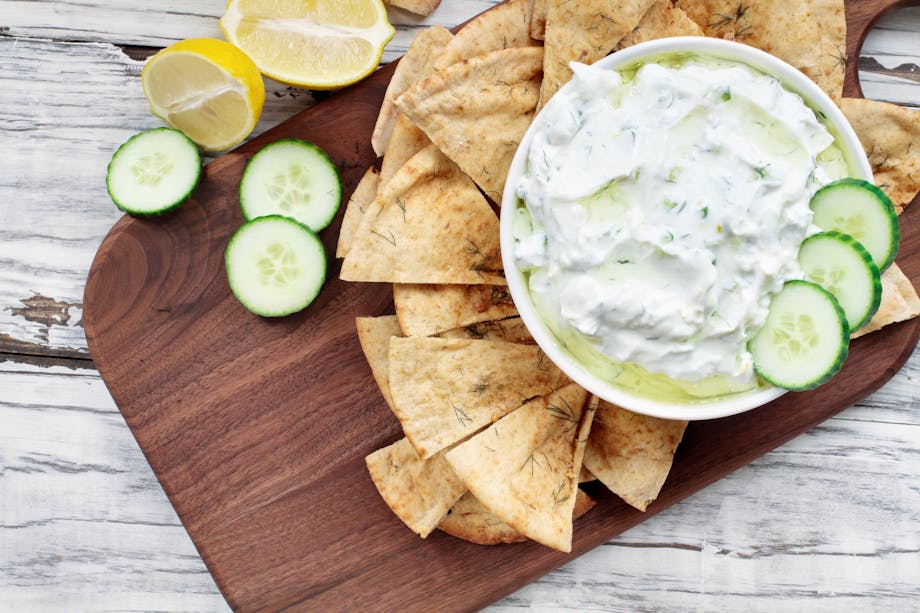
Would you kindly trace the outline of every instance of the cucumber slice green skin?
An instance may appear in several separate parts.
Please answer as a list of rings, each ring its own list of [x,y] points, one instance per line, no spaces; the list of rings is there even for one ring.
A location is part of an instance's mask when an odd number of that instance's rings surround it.
[[[160,216],[176,209],[187,200],[198,186],[202,173],[202,165],[199,151],[196,145],[180,131],[164,127],[144,131],[132,136],[115,151],[107,167],[106,182],[107,191],[113,202],[118,208],[131,216],[145,218]],[[139,180],[144,168],[126,166],[132,156],[137,163],[137,157],[163,155],[169,156],[172,152],[173,160],[183,165],[177,172],[185,173],[185,177],[178,177],[167,168],[161,177],[145,175]],[[138,198],[138,191],[146,192],[147,202],[141,202]],[[161,171],[169,159],[164,157],[164,162],[159,162]],[[163,181],[173,181],[173,185],[158,185]],[[164,136],[173,139],[172,143],[165,143]],[[155,138],[159,141],[157,147],[151,143]],[[184,157],[185,161],[174,159],[180,155]],[[182,181],[184,185],[175,184],[176,179]],[[165,151],[164,143],[173,152]],[[149,163],[155,163],[159,161],[154,158]],[[142,185],[146,177],[147,186]]]
[[[247,163],[240,182],[239,195],[242,214],[247,221],[267,215],[283,215],[294,219],[316,232],[326,228],[333,220],[341,205],[342,188],[341,177],[335,165],[326,153],[316,145],[300,139],[286,138],[273,142],[259,150]]]
[[[272,214],[247,222],[231,237],[224,255],[226,273],[231,291],[244,307],[256,314],[265,317],[282,317],[307,308],[319,294],[326,280],[327,256],[323,244],[313,231],[293,219]]]
[[[812,389],[826,382],[840,370],[848,354],[849,330],[843,310],[831,294],[816,284],[806,281],[793,280],[786,283],[781,291],[773,297],[765,324],[747,346],[754,359],[754,369],[759,376],[773,385],[794,391],[802,391]]]
[[[810,236],[803,241],[798,258],[807,280],[820,285],[835,297],[846,315],[849,329],[853,331],[865,325],[879,308],[882,290],[879,271],[868,251],[857,241],[850,236],[836,231],[829,231]]]
[[[814,213],[813,222],[823,230],[833,230],[848,234],[861,243],[871,255],[880,272],[884,272],[894,260],[900,240],[900,233],[897,215],[891,202],[885,193],[876,186],[860,179],[846,178],[829,184],[818,190],[813,197],[810,205]]]

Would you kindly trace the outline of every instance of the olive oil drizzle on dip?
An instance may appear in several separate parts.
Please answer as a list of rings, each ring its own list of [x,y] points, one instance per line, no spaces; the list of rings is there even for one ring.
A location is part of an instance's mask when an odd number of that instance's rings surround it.
[[[787,280],[803,278],[795,257],[804,238],[816,231],[808,201],[820,186],[849,175],[849,166],[833,135],[798,95],[785,89],[778,80],[739,63],[721,59],[694,57],[649,63],[621,72],[575,64],[573,82],[556,94],[536,120],[525,173],[515,190],[519,200],[514,227],[515,259],[525,275],[534,304],[563,346],[596,374],[632,392],[677,402],[719,396],[759,386],[746,343],[764,323],[771,298]]]

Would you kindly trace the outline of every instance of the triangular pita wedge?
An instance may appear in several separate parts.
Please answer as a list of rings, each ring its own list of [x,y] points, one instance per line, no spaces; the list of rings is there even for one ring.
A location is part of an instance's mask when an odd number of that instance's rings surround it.
[[[384,154],[399,113],[394,104],[395,99],[414,84],[426,78],[434,68],[434,61],[444,50],[454,36],[447,30],[439,25],[419,31],[405,54],[399,61],[387,88],[371,139],[372,146],[378,157]]]
[[[888,103],[862,99],[843,98],[840,107],[859,138],[868,156],[877,185],[889,196],[899,214],[917,195],[920,185],[920,112]]]
[[[346,205],[337,245],[336,258],[344,258],[351,244],[352,239],[360,224],[367,209],[375,199],[378,186],[379,174],[375,168],[370,167],[359,182]]]
[[[543,41],[545,37],[546,20],[548,8],[548,0],[534,0],[533,3],[530,27],[530,35],[532,39]]]
[[[882,297],[879,309],[867,324],[852,334],[851,338],[856,338],[875,331],[887,325],[907,320],[920,315],[920,299],[915,288],[897,265],[893,263],[882,275]]]
[[[494,515],[522,534],[542,544],[564,552],[571,551],[572,519],[583,452],[594,412],[593,407],[586,401],[588,392],[573,383],[547,396],[531,401],[495,423],[487,429],[447,452],[445,457],[471,493]]]
[[[428,457],[487,426],[532,398],[544,395],[569,383],[567,377],[535,346],[492,341],[416,337],[391,339],[389,357],[390,386],[396,413],[408,438],[423,457]]]
[[[666,420],[633,413],[605,401],[600,400],[584,457],[584,464],[602,483],[632,506],[642,511],[656,498],[669,473],[675,451],[687,426],[687,422],[682,420]]]
[[[516,47],[528,47],[537,44],[530,36],[531,8],[531,0],[509,0],[479,15],[462,28],[446,46],[434,62],[435,70],[441,70],[458,62],[493,51]]]
[[[467,492],[451,509],[438,526],[439,529],[458,538],[480,545],[493,545],[503,543],[525,542],[527,538],[499,519],[475,498],[471,493]],[[578,488],[573,513],[573,520],[577,519],[595,506],[596,502]]]
[[[508,290],[506,286],[468,285],[396,284],[393,289],[394,301],[399,322],[405,336],[431,336],[445,331],[478,323],[518,315]]]
[[[499,250],[499,222],[497,216],[469,178],[432,145],[411,158],[384,188],[365,215],[342,265],[340,276],[343,280],[412,283],[505,284]]]
[[[548,0],[544,42],[545,46],[544,75],[538,108],[542,108],[563,84],[571,79],[572,73],[569,63],[573,61],[590,64],[604,57],[614,49],[623,37],[629,34],[639,24],[640,20],[655,0]]]
[[[622,49],[646,41],[661,38],[680,36],[704,36],[703,32],[700,26],[695,22],[678,6],[672,4],[672,0],[657,0],[640,20],[636,28],[622,39],[615,48]]]
[[[598,478],[592,474],[583,464],[579,476],[579,483],[584,483],[594,481]]]
[[[846,62],[846,24],[844,12],[844,0],[762,0],[743,2],[736,0],[695,0],[679,3],[687,15],[702,27],[706,36],[729,39],[761,49],[784,60],[804,73],[836,100],[841,99]]]
[[[431,144],[427,136],[410,120],[399,112],[398,117],[381,164],[381,169],[378,187],[378,195],[393,177],[411,158]]]
[[[418,15],[427,16],[431,14],[439,5],[441,0],[385,0],[385,3],[391,6],[397,7]]]
[[[393,403],[389,385],[389,375],[388,358],[390,337],[403,335],[396,317],[391,315],[378,317],[362,317],[356,318],[356,325],[359,341],[372,372],[374,378],[385,400],[392,410]]]
[[[456,338],[503,341],[524,344],[536,344],[520,317],[511,317],[506,319],[483,322],[449,330],[438,335],[442,338]]]
[[[495,203],[500,204],[507,172],[516,149],[531,122],[538,95],[542,62],[542,47],[523,47],[495,51],[456,63],[436,73],[398,98],[396,103],[400,110],[416,123],[437,146],[480,186]]]
[[[371,478],[387,505],[409,528],[424,538],[434,529],[450,509],[464,493],[465,488],[441,453],[429,459],[421,459],[407,439],[403,438],[389,446],[376,451],[365,458]]]

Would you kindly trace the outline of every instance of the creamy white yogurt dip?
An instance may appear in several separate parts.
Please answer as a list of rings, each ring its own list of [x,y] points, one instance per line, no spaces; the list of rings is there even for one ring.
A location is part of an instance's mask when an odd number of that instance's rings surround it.
[[[568,350],[603,375],[647,395],[707,397],[748,389],[758,384],[746,344],[764,322],[772,295],[788,280],[804,277],[795,259],[803,238],[816,231],[808,201],[820,186],[850,174],[842,150],[811,108],[774,78],[728,60],[679,58],[620,72],[575,64],[573,82],[556,94],[537,119],[528,155],[527,168],[515,191],[522,204],[516,212],[514,257],[527,278],[531,297],[552,331]]]

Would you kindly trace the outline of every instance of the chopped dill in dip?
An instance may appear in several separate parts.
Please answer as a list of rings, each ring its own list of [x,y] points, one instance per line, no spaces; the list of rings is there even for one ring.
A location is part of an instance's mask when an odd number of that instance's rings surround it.
[[[764,323],[771,299],[787,280],[803,278],[795,257],[804,238],[815,232],[808,200],[820,186],[850,174],[843,151],[812,109],[775,79],[734,61],[696,58],[652,63],[621,72],[575,64],[573,81],[553,98],[537,119],[527,158],[527,169],[515,190],[520,202],[514,221],[515,260],[524,273],[535,306],[564,347],[598,375],[641,395],[677,401],[725,395],[759,386],[746,344]]]

